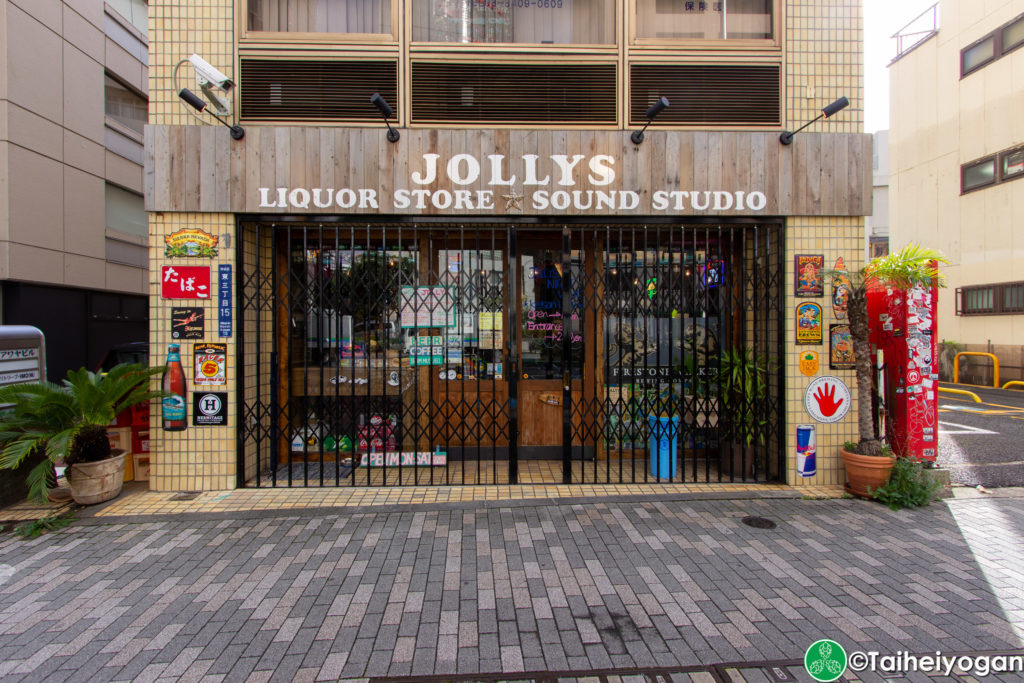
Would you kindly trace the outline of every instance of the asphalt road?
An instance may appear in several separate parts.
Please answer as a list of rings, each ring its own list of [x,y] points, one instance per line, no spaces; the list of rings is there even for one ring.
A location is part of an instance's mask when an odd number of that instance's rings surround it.
[[[964,385],[943,384],[942,386],[973,391],[984,403],[977,403],[965,396],[939,393],[939,444],[938,463],[950,470],[952,481],[975,486],[994,487],[1024,485],[1024,391],[995,389]]]

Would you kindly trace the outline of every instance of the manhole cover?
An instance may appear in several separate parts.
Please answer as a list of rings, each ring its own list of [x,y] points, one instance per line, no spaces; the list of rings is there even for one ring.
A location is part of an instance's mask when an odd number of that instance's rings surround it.
[[[748,516],[741,519],[742,523],[753,528],[766,529],[773,529],[777,526],[775,522],[766,518],[755,516]]]
[[[169,500],[174,501],[188,501],[196,499],[200,494],[200,492],[182,492],[171,496]]]

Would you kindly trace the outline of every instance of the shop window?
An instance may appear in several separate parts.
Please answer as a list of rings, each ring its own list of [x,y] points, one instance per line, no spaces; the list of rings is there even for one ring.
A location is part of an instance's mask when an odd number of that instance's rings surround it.
[[[392,14],[393,6],[391,0],[247,0],[247,30],[257,32],[319,33],[327,34],[392,34]]]
[[[990,35],[976,44],[966,48],[961,53],[961,76],[965,76],[975,70],[991,61],[995,58],[995,37]]]
[[[956,314],[961,316],[978,315],[992,315],[1024,313],[1024,282],[1012,282],[989,285],[958,288],[956,292]]]
[[[1000,155],[1000,180],[1003,181],[1024,176],[1024,146],[1016,149],[1005,152]]]
[[[490,3],[476,0],[412,0],[412,40],[419,42],[462,43],[587,44],[600,45],[615,44],[615,4],[613,0],[494,0]]]
[[[981,160],[961,166],[961,191],[964,193],[990,185],[996,182],[996,161],[994,157]]]
[[[637,39],[670,40],[764,40],[773,38],[773,2],[769,0],[636,0],[636,35]]]
[[[147,120],[148,110],[148,101],[108,75],[105,79],[105,115],[142,136]]]

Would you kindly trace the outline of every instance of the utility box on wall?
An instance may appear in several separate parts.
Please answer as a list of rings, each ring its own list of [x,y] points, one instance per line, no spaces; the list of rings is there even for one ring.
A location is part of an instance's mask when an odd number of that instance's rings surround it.
[[[24,383],[38,383],[46,380],[46,361],[44,335],[40,330],[31,326],[5,325],[0,327],[0,386]],[[28,492],[26,481],[27,474],[46,456],[29,456],[18,469],[0,476],[0,507],[8,505],[24,500]]]

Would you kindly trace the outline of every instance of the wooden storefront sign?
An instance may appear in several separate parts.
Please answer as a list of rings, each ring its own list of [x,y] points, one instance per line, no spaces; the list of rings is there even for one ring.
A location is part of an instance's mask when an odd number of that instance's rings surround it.
[[[382,129],[251,126],[241,142],[227,140],[227,132],[211,126],[149,126],[146,131],[146,210],[275,214],[532,215],[581,215],[862,216],[871,214],[871,135],[844,133],[807,133],[794,146],[780,146],[777,133],[738,131],[648,131],[646,144],[633,146],[626,131],[404,130],[399,143],[387,143]]]

